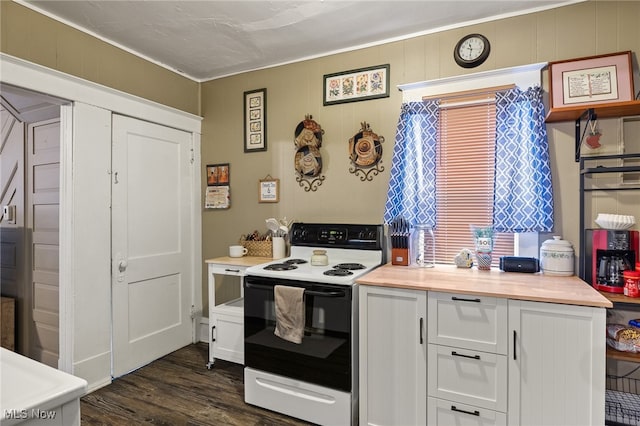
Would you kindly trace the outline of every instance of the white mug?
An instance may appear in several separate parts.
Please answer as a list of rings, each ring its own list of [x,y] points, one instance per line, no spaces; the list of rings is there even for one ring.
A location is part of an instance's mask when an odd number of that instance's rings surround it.
[[[233,246],[229,246],[229,256],[232,257],[242,257],[248,253],[248,249],[244,247],[241,245],[231,245]]]

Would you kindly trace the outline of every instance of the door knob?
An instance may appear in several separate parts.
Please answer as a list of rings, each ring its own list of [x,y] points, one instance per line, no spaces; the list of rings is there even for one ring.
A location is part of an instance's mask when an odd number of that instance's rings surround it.
[[[121,271],[121,273],[125,271],[128,265],[127,261],[123,260],[119,262],[118,267],[120,273]]]

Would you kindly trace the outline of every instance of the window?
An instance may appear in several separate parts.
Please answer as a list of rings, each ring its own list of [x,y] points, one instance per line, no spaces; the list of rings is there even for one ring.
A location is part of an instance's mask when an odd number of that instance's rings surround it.
[[[491,93],[477,96],[470,96],[442,102],[440,106],[439,135],[436,168],[436,202],[437,206],[435,235],[436,243],[436,263],[453,263],[454,256],[463,248],[474,249],[474,240],[470,225],[491,226],[492,219],[495,154],[496,116],[495,96]],[[499,233],[494,236],[493,266],[497,266],[500,256],[513,255],[513,233]]]

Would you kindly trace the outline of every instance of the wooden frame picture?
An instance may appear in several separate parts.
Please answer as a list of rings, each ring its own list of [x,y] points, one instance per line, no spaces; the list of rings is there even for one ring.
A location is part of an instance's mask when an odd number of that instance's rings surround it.
[[[616,53],[580,58],[563,61],[558,61],[549,63],[550,108],[557,108],[581,106],[588,107],[592,105],[619,102],[632,101],[634,97],[631,51]]]
[[[220,164],[212,164],[206,166],[207,176],[207,186],[221,186],[226,185],[227,187],[230,183],[230,163],[222,163]]]
[[[212,164],[206,166],[206,174],[207,184],[205,196],[205,208],[210,209],[226,209],[230,207],[230,163],[222,163],[220,164]]]
[[[323,106],[388,97],[389,97],[390,68],[389,64],[375,66],[324,75],[323,82]]]
[[[275,203],[279,202],[279,179],[278,179],[268,177],[259,181],[259,203]]]
[[[266,127],[266,88],[244,92],[244,152],[258,152],[267,150]]]

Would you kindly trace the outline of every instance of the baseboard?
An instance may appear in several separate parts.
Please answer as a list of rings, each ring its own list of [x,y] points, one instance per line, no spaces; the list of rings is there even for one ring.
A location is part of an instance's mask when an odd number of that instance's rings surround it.
[[[207,317],[201,317],[197,335],[200,342],[203,342],[208,343],[209,337],[209,318]]]
[[[73,367],[73,375],[85,379],[88,383],[88,393],[111,383],[111,352],[109,351],[75,363]]]

